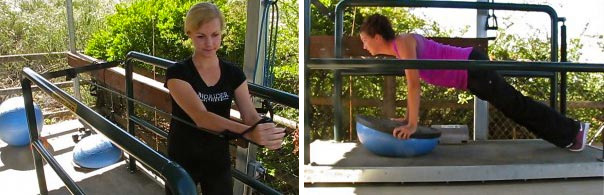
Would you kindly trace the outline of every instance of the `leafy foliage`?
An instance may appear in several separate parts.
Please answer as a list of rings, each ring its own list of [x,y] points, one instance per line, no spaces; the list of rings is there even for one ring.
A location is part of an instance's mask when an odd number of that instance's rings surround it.
[[[0,55],[15,54],[39,53],[65,51],[68,50],[67,21],[65,5],[65,0],[59,0],[42,1],[36,0],[21,0],[19,1],[0,1]],[[109,8],[113,5],[113,1],[107,0],[73,0],[73,8],[75,25],[76,43],[76,48],[82,49],[90,36],[98,30],[105,27],[104,17],[113,11]]]
[[[178,5],[176,1],[164,1],[135,1],[130,4],[119,4],[115,7],[116,13],[107,18],[107,30],[101,31],[93,35],[89,41],[86,49],[86,53],[94,57],[111,61],[124,58],[129,51],[137,51],[150,54],[167,59],[182,59],[191,53],[187,46],[186,37],[182,32],[183,26],[183,18],[187,10],[192,5],[192,1],[183,5]]]

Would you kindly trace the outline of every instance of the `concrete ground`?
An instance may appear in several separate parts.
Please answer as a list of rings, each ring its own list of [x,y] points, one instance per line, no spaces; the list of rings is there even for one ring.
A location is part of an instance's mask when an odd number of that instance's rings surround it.
[[[83,126],[78,120],[70,120],[51,125],[44,126],[41,135],[47,138],[50,145],[49,151],[53,154],[55,158],[69,175],[82,189],[87,194],[143,194],[147,195],[160,194],[164,194],[164,188],[155,180],[150,178],[142,172],[129,173],[123,160],[110,166],[94,170],[86,170],[74,167],[72,163],[72,150],[75,145],[71,136],[78,133],[77,129]],[[35,170],[33,164],[33,159],[31,151],[28,146],[24,147],[17,147],[9,146],[0,139],[0,194],[23,194],[28,195],[35,194],[39,194],[38,182]],[[49,194],[70,194],[63,183],[49,165],[45,164],[44,168]]]
[[[330,166],[335,167],[399,167],[422,166],[469,166],[492,165],[512,165],[535,164],[572,164],[588,162],[590,163],[597,162],[597,158],[602,158],[602,149],[586,146],[583,152],[571,152],[565,149],[558,148],[552,144],[539,139],[531,140],[502,140],[474,141],[463,144],[439,145],[431,152],[425,155],[421,156],[406,158],[396,158],[379,156],[372,153],[359,143],[340,143],[329,141],[322,141],[318,140],[312,143],[310,148],[311,162],[316,165]]]
[[[311,164],[304,167],[304,194],[373,194],[386,195],[390,194],[439,195],[488,195],[510,194],[561,195],[604,195],[604,162],[597,160],[602,157],[602,147],[588,147],[582,152],[577,153],[558,148],[542,140],[513,140],[472,142],[460,145],[438,145],[434,151],[427,155],[409,158],[395,158],[378,156],[370,152],[358,143],[345,143],[317,140],[311,144],[310,156]]]
[[[365,184],[330,186],[323,186],[319,185],[305,186],[303,194],[322,195],[330,195],[334,194],[343,195],[355,194],[362,195],[366,194],[393,195],[405,194],[422,195],[600,195],[604,194],[604,180],[601,178],[589,178],[585,179],[568,179],[527,181],[495,182],[487,182],[439,183],[407,184],[373,184],[369,185]]]

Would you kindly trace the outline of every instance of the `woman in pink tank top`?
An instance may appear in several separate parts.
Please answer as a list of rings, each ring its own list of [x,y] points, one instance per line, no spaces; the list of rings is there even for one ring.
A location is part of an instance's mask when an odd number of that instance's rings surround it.
[[[404,69],[407,82],[407,110],[405,118],[397,119],[408,124],[394,129],[393,136],[402,139],[407,139],[417,130],[419,119],[418,115],[420,104],[420,79],[430,84],[438,86],[466,90],[482,99],[487,101],[497,108],[507,117],[519,124],[524,126],[539,137],[559,147],[565,147],[572,151],[580,151],[584,148],[586,135],[589,127],[589,123],[582,123],[566,117],[555,110],[522,94],[509,84],[494,70],[456,70]],[[481,52],[470,47],[466,48],[451,46],[436,42],[417,34],[404,34],[396,35],[389,21],[384,15],[374,14],[365,19],[361,27],[360,37],[363,43],[363,47],[372,55],[386,55],[395,56],[399,59],[437,59],[460,60],[489,60],[487,56]]]

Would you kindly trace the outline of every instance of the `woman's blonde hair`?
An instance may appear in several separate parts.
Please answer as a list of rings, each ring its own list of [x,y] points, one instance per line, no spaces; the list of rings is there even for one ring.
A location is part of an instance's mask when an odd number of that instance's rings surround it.
[[[196,30],[202,25],[213,20],[217,18],[220,20],[221,26],[221,30],[224,30],[225,22],[224,17],[222,13],[214,4],[207,2],[204,2],[193,5],[187,13],[185,20],[184,29],[185,34],[189,34],[191,31]]]

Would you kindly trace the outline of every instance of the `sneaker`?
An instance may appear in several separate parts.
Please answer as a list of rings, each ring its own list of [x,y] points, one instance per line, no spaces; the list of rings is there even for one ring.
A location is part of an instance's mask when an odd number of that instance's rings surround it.
[[[580,125],[580,129],[575,138],[573,142],[568,148],[568,150],[575,152],[579,152],[583,150],[585,146],[586,139],[588,130],[589,130],[589,123],[582,123],[581,121]]]

